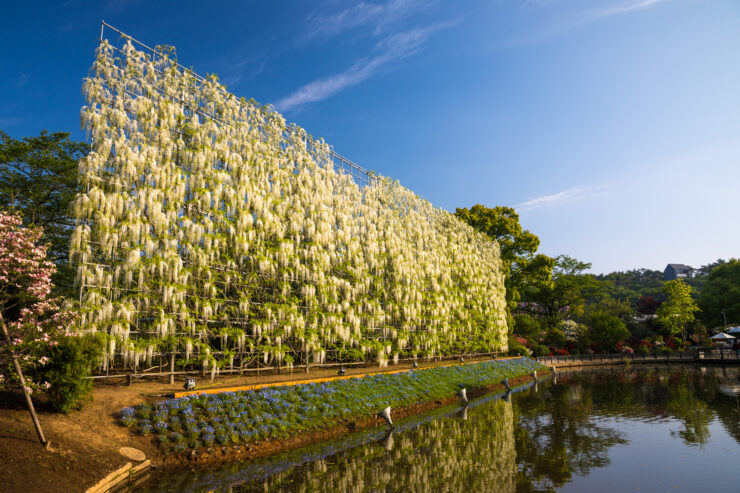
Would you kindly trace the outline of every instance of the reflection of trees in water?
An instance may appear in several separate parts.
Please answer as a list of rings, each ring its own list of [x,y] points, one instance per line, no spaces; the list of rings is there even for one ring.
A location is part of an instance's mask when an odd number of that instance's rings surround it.
[[[549,385],[544,391],[521,396],[515,403],[517,462],[518,468],[517,491],[552,491],[570,481],[574,474],[585,475],[593,468],[609,465],[608,451],[613,445],[626,443],[625,437],[612,427],[605,426],[602,417],[617,417],[650,421],[674,418],[683,428],[670,433],[682,439],[686,445],[703,447],[710,439],[710,424],[717,417],[731,437],[740,442],[740,372],[736,369],[731,370],[715,368],[702,371],[688,367],[673,367],[656,370],[631,370],[561,373],[556,384]]]
[[[450,408],[438,409],[399,426],[399,432],[384,438],[384,428],[374,428],[328,442],[261,460],[230,464],[218,469],[176,474],[151,485],[149,491],[199,491],[229,488],[233,491],[467,491],[552,491],[572,480],[574,475],[588,475],[592,469],[609,466],[609,448],[628,442],[609,418],[650,421],[674,420],[681,425],[674,435],[688,445],[701,447],[709,441],[711,421],[718,419],[730,435],[740,444],[740,396],[736,397],[733,388],[740,392],[740,369],[728,370],[708,367],[704,372],[687,366],[657,370],[637,369],[609,371],[560,373],[556,383],[541,382],[538,393],[531,390],[512,395],[512,403],[499,400],[471,405],[465,420],[464,412],[449,418]]]
[[[593,419],[593,402],[591,397],[594,383],[587,380],[581,381],[571,378],[560,378],[557,384],[550,385],[545,391],[519,397],[516,402],[515,417],[519,425],[515,432],[518,471],[517,491],[552,491],[570,481],[573,474],[586,475],[593,468],[609,465],[608,452],[609,447],[627,442],[617,430],[602,425]]]
[[[682,422],[684,428],[678,432],[670,432],[674,435],[680,436],[687,445],[703,447],[708,441],[710,436],[709,425],[713,418],[713,413],[708,403],[699,397],[693,381],[684,374],[677,377],[675,384],[669,388],[670,396],[667,406],[668,413]]]
[[[740,368],[736,367],[730,368],[714,368],[712,372],[706,372],[717,381],[719,385],[713,385],[710,387],[711,391],[711,406],[716,412],[718,418],[729,435],[730,435],[740,444]]]
[[[387,436],[381,440],[361,445],[350,450],[306,464],[301,467],[276,474],[259,483],[234,486],[233,491],[255,491],[276,492],[280,491],[313,492],[333,491],[354,492],[379,491],[471,491],[490,491],[511,492],[515,490],[516,467],[513,434],[513,416],[511,404],[499,399],[468,411],[467,419],[461,419],[462,415],[436,420],[411,430]]]

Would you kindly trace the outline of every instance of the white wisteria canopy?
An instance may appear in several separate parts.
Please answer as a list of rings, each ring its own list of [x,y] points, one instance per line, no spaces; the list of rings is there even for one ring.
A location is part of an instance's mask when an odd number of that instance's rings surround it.
[[[322,363],[326,360],[377,359],[381,364],[402,357],[507,349],[503,278],[498,245],[442,209],[437,208],[392,180],[376,175],[362,187],[351,176],[335,169],[327,146],[267,107],[231,95],[213,76],[203,79],[177,65],[168,55],[137,50],[129,40],[119,49],[103,40],[84,88],[87,104],[80,115],[92,141],[92,152],[78,163],[83,189],[73,205],[77,224],[71,243],[70,258],[77,266],[82,330],[109,334],[105,367],[121,358],[124,365],[137,366],[163,352],[177,352],[181,365],[199,365],[213,373],[235,361],[284,365]]]

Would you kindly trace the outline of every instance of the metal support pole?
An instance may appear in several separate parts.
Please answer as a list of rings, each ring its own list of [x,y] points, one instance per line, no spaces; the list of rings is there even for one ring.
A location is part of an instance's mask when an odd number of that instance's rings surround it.
[[[12,345],[10,336],[1,313],[0,314],[0,323],[12,357],[13,363],[21,385],[26,401],[30,413],[40,442],[42,444],[47,448],[49,444],[45,438],[39,421],[34,408],[30,394],[26,385],[24,377],[16,354],[10,348]]]
[[[169,376],[169,383],[170,385],[174,385],[175,381],[175,373],[174,375],[175,367],[175,352],[173,351],[170,355],[169,367],[169,371],[171,372]]]

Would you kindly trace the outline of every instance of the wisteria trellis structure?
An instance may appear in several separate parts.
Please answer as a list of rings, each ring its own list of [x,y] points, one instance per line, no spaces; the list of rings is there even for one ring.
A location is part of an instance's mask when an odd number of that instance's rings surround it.
[[[76,225],[69,256],[77,264],[82,329],[110,334],[104,368],[117,361],[136,367],[160,352],[177,352],[181,362],[213,372],[238,360],[284,365],[319,363],[336,358],[373,358],[384,364],[401,356],[426,356],[473,351],[507,350],[503,278],[498,245],[446,212],[431,205],[391,179],[375,176],[364,186],[334,166],[331,148],[270,109],[230,95],[214,76],[202,78],[178,65],[167,52],[147,51],[125,36],[121,49],[102,39],[84,88],[87,104],[80,114],[92,140],[92,151],[78,165],[85,191],[74,202]]]

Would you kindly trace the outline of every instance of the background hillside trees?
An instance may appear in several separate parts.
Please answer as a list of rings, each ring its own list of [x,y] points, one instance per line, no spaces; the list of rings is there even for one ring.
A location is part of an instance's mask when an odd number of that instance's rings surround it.
[[[506,271],[507,302],[513,316],[509,318],[511,339],[517,346],[524,345],[534,353],[542,353],[544,347],[548,352],[577,353],[590,350],[616,351],[680,349],[687,346],[690,340],[697,342],[718,331],[723,323],[722,309],[726,309],[728,324],[740,323],[740,263],[735,260],[728,262],[721,259],[693,270],[692,276],[687,280],[664,282],[662,270],[638,269],[599,275],[590,274],[591,263],[565,255],[550,257],[537,252],[540,242],[536,235],[520,226],[518,213],[512,208],[475,205],[469,209],[458,208],[455,215],[499,242]],[[694,319],[699,307],[704,311],[699,313],[699,322]]]
[[[698,304],[702,311],[700,315],[701,320],[709,326],[724,326],[724,318],[721,310],[726,310],[725,315],[729,324],[740,324],[740,259],[731,259],[730,261],[717,265],[708,276],[698,299]]]

